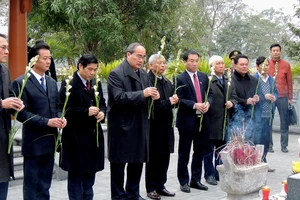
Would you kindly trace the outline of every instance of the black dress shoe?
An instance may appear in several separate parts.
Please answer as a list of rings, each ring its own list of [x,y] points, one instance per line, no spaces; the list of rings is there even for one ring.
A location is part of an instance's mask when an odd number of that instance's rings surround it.
[[[217,185],[218,183],[213,176],[209,176],[207,180],[206,178],[206,182],[211,185]]]
[[[190,187],[193,188],[201,190],[208,190],[208,187],[204,185],[200,182],[190,182]]]
[[[289,150],[285,147],[283,148],[281,148],[281,150],[283,153],[287,153],[288,151]]]
[[[274,153],[274,149],[273,148],[269,148],[268,151],[270,153]]]
[[[160,200],[161,198],[159,194],[154,190],[155,191],[153,191],[149,193],[147,193],[147,196],[151,199]]]
[[[173,192],[168,191],[166,188],[160,191],[157,191],[158,194],[162,196],[169,196],[170,197],[175,196],[175,193]]]
[[[180,185],[180,187],[181,191],[186,193],[190,193],[190,186],[187,184],[183,184],[185,185]]]

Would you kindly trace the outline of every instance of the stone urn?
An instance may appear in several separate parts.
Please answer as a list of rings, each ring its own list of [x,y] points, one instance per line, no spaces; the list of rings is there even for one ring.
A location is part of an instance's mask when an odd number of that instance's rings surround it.
[[[221,189],[227,193],[227,198],[223,200],[261,200],[259,195],[259,191],[266,183],[267,179],[268,165],[267,163],[262,163],[251,166],[243,167],[239,167],[234,164],[233,161],[228,152],[222,152],[220,153],[223,164],[216,167],[219,173],[220,179],[220,185]]]

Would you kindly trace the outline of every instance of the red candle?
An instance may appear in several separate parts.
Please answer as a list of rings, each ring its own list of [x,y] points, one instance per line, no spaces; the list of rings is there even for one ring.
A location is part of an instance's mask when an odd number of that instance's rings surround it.
[[[283,186],[284,184],[284,190],[287,194],[288,190],[288,185],[286,180],[284,180],[285,181],[282,181]]]
[[[269,200],[270,191],[270,187],[266,186],[263,186],[262,188],[262,192],[263,200]]]

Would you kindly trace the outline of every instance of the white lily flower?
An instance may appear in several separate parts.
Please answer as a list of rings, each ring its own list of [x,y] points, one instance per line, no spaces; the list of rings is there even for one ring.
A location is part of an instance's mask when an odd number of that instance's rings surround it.
[[[230,82],[227,83],[229,88],[230,85]]]
[[[66,84],[67,85],[68,85],[70,81],[71,80],[67,79],[65,80]]]
[[[69,78],[70,82],[73,78],[73,76],[68,76],[68,80]]]
[[[97,82],[100,82],[100,78],[97,78]]]
[[[69,85],[67,86],[67,90],[69,90],[73,87],[70,85]]]
[[[96,92],[98,90],[98,86],[96,85],[93,86],[93,87]]]
[[[210,82],[212,80],[212,76],[210,76],[208,78]]]
[[[70,96],[70,92],[66,92],[66,95],[67,97]]]
[[[30,73],[27,73],[27,78],[28,78],[32,75]]]
[[[99,94],[99,92],[95,92],[95,96],[98,96]]]

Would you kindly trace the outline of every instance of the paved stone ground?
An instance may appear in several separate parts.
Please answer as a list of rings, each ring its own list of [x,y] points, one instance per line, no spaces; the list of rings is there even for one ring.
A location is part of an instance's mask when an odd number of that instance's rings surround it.
[[[275,153],[269,153],[267,157],[269,163],[271,167],[277,170],[273,173],[268,173],[267,185],[271,187],[271,194],[276,194],[280,192],[282,188],[281,181],[286,179],[292,173],[291,169],[293,160],[298,160],[298,153],[300,153],[300,147],[298,143],[298,138],[300,138],[300,134],[290,134],[289,143],[289,153],[282,153],[280,150],[280,134],[276,133],[273,133],[274,141],[274,147]],[[170,165],[168,175],[168,182],[165,184],[168,190],[176,192],[176,196],[172,198],[170,197],[162,197],[162,199],[179,200],[177,199],[194,200],[220,200],[226,198],[226,193],[221,190],[219,185],[217,186],[212,186],[208,185],[209,189],[208,191],[203,191],[191,189],[191,193],[187,194],[180,191],[179,184],[176,175],[176,167],[178,155],[175,153],[171,155]],[[95,200],[110,200],[110,180],[109,163],[106,159],[105,169],[102,171],[97,173],[96,181],[94,186]],[[53,179],[51,190],[51,200],[64,200],[68,199],[67,192],[67,181],[58,181]],[[9,188],[8,200],[22,200],[22,185],[19,186],[14,186]],[[147,198],[145,189],[144,172],[143,175],[140,186],[141,194],[142,197]],[[178,141],[178,135],[176,132],[176,147],[175,151],[177,153]],[[205,180],[201,182],[205,184]]]

